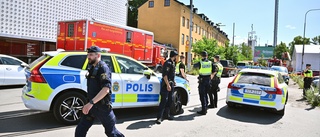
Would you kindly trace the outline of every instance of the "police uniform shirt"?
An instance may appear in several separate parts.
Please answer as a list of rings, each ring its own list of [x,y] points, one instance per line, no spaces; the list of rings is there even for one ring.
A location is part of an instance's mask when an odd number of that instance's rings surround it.
[[[211,72],[213,73],[218,71],[217,68],[217,66],[215,66],[215,63],[212,63],[212,68],[213,68]],[[199,62],[195,64],[194,63],[194,68],[200,69],[201,65],[201,63]],[[210,61],[207,59],[202,59],[203,63],[204,62]]]
[[[87,79],[87,83],[88,99],[90,100],[94,98],[101,90],[104,87],[108,87],[109,89],[110,94],[111,92],[111,72],[109,68],[105,62],[101,61],[94,67],[95,66],[91,66],[89,70],[89,74]],[[94,74],[93,74],[95,70],[97,71],[95,76]]]
[[[175,76],[175,66],[174,62],[170,59],[166,61],[163,66],[162,77],[167,76],[169,81],[173,81]]]

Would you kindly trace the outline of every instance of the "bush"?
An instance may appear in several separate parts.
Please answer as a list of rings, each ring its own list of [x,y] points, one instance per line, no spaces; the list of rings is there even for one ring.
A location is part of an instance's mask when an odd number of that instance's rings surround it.
[[[313,107],[320,106],[320,102],[319,89],[317,88],[314,89],[313,86],[312,88],[306,91],[306,98],[309,104],[310,103]]]
[[[199,70],[197,69],[191,68],[191,70],[187,72],[187,74],[192,75],[199,75]]]

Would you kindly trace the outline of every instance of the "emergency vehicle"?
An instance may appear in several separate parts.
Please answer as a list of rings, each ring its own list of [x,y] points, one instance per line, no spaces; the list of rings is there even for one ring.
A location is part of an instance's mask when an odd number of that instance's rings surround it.
[[[69,21],[62,21],[58,22],[57,39],[57,49],[63,49],[67,51],[84,51],[91,46],[96,45],[102,48],[106,48],[111,50],[107,52],[125,55],[133,58],[137,60],[151,68],[157,71],[161,71],[163,63],[165,62],[164,53],[166,50],[166,46],[154,42],[154,34],[151,32],[139,29],[107,22],[95,20],[73,20]]]
[[[82,114],[81,109],[86,103],[87,81],[85,77],[88,61],[86,52],[76,52],[54,51],[44,52],[42,56],[29,65],[29,69],[26,70],[27,82],[23,89],[22,95],[22,99],[26,107],[31,109],[48,111],[52,111],[57,120],[66,124],[74,124],[78,122]],[[102,61],[106,62],[112,72],[112,105],[114,109],[123,108],[146,107],[159,106],[160,96],[159,97],[161,76],[157,74],[141,63],[130,57],[111,53],[102,53],[101,58]],[[171,111],[172,114],[179,114],[182,110],[182,105],[186,105],[189,101],[190,88],[188,83],[189,82],[179,77],[175,78],[176,83]]]
[[[285,106],[287,102],[288,98],[288,86],[282,76],[278,71],[265,70],[259,69],[242,69],[239,73],[228,85],[226,101],[227,105],[232,108],[236,106],[252,106],[273,111],[280,115],[284,115],[285,111]]]

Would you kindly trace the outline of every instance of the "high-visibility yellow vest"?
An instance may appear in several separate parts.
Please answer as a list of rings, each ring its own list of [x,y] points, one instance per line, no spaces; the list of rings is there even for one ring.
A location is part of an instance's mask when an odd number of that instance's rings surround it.
[[[210,61],[204,61],[206,62],[200,61],[200,64],[199,75],[206,76],[207,76],[211,75],[212,71],[212,62]]]
[[[181,63],[181,61],[177,63],[176,66],[175,72],[178,76],[180,73],[180,68],[179,67]],[[186,71],[186,67],[185,65],[184,71]]]
[[[311,73],[304,73],[305,78],[306,77],[308,77],[312,78],[313,76],[313,71],[311,70],[307,70]]]
[[[224,69],[221,63],[216,63],[216,64],[218,67],[218,72],[216,74],[217,77],[221,77],[223,72],[223,68]]]

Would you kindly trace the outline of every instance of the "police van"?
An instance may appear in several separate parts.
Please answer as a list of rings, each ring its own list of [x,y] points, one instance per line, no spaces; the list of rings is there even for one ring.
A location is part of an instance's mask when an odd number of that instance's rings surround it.
[[[31,109],[48,111],[52,111],[56,119],[61,122],[67,124],[76,124],[81,116],[81,110],[87,101],[86,97],[87,81],[85,77],[87,70],[88,61],[86,52],[48,51],[50,52],[44,52],[42,56],[30,64],[28,69],[26,71],[27,82],[23,89],[22,95],[22,99],[26,107]],[[160,90],[160,83],[162,78],[144,65],[137,61],[129,57],[117,54],[105,53],[101,53],[101,60],[107,64],[112,72],[112,106],[117,109],[121,108],[150,107],[159,105],[160,98],[159,94]],[[181,78],[177,77],[175,78],[176,84],[174,94],[173,103],[171,109],[171,114],[178,114],[182,109],[182,105],[186,105],[189,101],[190,88],[188,82]]]

